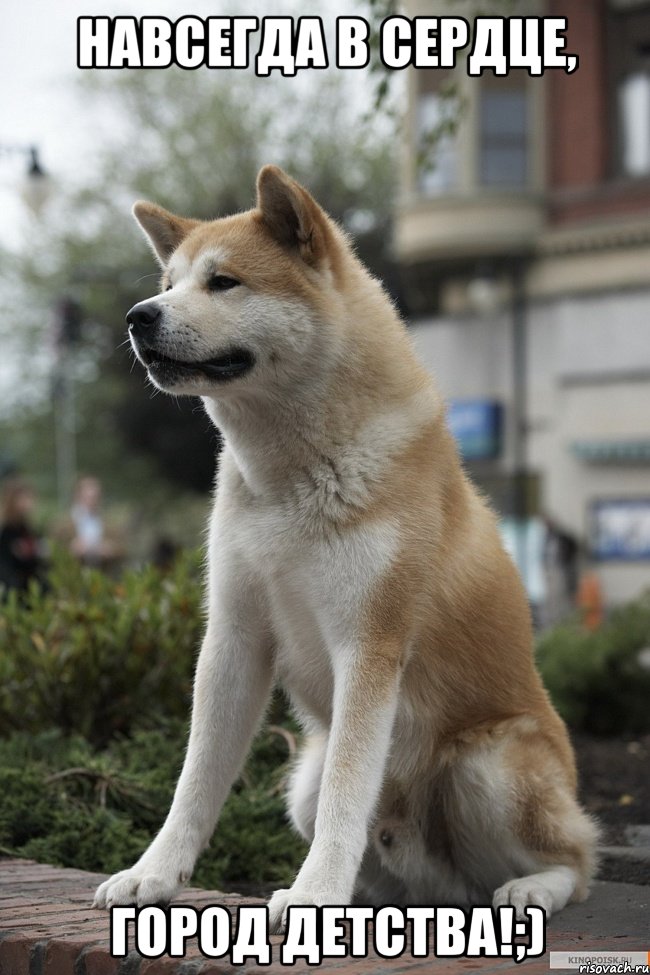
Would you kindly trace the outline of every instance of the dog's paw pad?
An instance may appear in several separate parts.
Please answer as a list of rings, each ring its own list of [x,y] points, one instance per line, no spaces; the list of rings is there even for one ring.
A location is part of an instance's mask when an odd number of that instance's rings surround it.
[[[268,904],[269,920],[269,929],[271,933],[282,933],[286,928],[287,913],[288,907],[302,902],[296,900],[292,895],[291,889],[278,889],[272,896]]]
[[[309,906],[341,905],[348,903],[350,897],[323,889],[312,889],[308,887],[295,886],[289,889],[281,889],[275,892],[268,903],[269,921],[269,929],[271,933],[281,933],[285,931],[287,920],[287,912],[290,907]]]
[[[503,906],[511,906],[515,908],[517,919],[525,920],[527,916],[524,912],[526,907],[535,906],[543,907],[548,917],[552,914],[553,900],[551,892],[539,881],[524,877],[512,880],[496,890],[493,899],[493,906],[497,908]]]
[[[172,879],[163,875],[133,869],[116,874],[101,884],[95,895],[93,906],[99,908],[109,908],[120,905],[136,905],[140,907],[150,905],[167,904],[178,891],[181,885],[176,879]]]

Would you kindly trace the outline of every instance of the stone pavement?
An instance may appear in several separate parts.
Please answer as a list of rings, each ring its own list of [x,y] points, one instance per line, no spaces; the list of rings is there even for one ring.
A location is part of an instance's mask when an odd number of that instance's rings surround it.
[[[272,963],[268,966],[250,965],[234,969],[228,960],[207,960],[191,947],[184,961],[164,955],[155,960],[143,959],[133,951],[125,958],[113,958],[109,953],[109,912],[93,910],[90,905],[95,887],[104,878],[100,875],[44,865],[25,860],[0,859],[0,975],[230,975],[237,971],[250,975],[275,974],[291,971],[296,975],[315,970],[299,960],[291,969],[278,962],[281,937],[272,937]],[[650,952],[650,887],[624,883],[598,882],[586,904],[572,905],[551,920],[547,932],[547,954],[522,963],[527,975],[549,972],[549,951]],[[406,954],[394,959],[382,959],[371,949],[367,958],[341,958],[326,960],[317,969],[342,975],[428,975],[444,975],[475,971],[485,975],[516,967],[511,959],[489,958],[414,958]],[[253,899],[211,891],[185,890],[177,902],[202,908],[209,904],[221,904],[233,911],[237,906],[261,903]]]

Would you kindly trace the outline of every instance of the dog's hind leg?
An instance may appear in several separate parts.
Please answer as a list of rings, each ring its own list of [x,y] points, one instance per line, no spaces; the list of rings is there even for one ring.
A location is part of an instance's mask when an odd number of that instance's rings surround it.
[[[523,715],[463,732],[439,751],[439,766],[423,798],[418,798],[404,824],[388,831],[393,841],[386,847],[376,844],[383,862],[407,884],[409,903],[425,902],[423,895],[428,894],[428,903],[479,904],[491,900],[495,907],[511,905],[521,917],[526,906],[541,906],[549,915],[562,909],[570,901],[585,899],[594,870],[597,829],[575,798],[575,774],[571,750],[564,728],[558,718],[543,712],[540,716]]]
[[[495,890],[493,901],[495,907],[511,905],[522,918],[525,906],[541,906],[549,916],[560,910],[568,903],[585,899],[595,870],[598,833],[596,825],[580,807],[575,796],[575,774],[571,752],[562,727],[554,721],[548,733],[513,741],[504,756],[505,764],[515,768],[510,815],[511,829],[517,842],[535,866],[534,870],[507,880]]]
[[[530,809],[515,825],[516,838],[538,868],[532,872],[508,880],[495,891],[493,901],[495,907],[510,905],[514,907],[518,916],[523,918],[525,906],[542,906],[549,916],[561,910],[568,902],[584,900],[588,893],[589,885],[595,871],[598,831],[594,822],[582,811],[574,797],[560,782],[552,788],[539,791],[536,800],[531,792],[528,801]]]

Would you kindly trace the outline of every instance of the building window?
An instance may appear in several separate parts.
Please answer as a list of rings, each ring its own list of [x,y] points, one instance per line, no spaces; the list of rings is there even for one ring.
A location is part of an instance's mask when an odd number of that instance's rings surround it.
[[[650,16],[649,3],[627,9],[621,4],[612,5],[608,30],[610,77],[610,96],[616,136],[614,149],[615,155],[613,168],[615,174],[632,177],[650,177]]]
[[[479,181],[484,187],[523,188],[528,184],[529,156],[529,114],[526,84],[507,83],[511,80],[485,77],[481,85],[479,108]]]
[[[454,116],[457,109],[456,99],[449,96],[445,87],[449,82],[449,73],[438,69],[417,71],[418,93],[416,111],[416,149],[417,183],[419,193],[424,196],[439,196],[457,187],[459,167],[458,136],[455,130],[457,121]]]
[[[627,76],[621,83],[619,89],[619,109],[622,171],[626,176],[644,176],[650,174],[650,73],[639,72]]]

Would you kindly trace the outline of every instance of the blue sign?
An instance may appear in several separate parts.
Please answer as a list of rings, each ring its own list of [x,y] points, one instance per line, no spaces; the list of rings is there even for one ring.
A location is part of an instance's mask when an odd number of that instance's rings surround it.
[[[599,560],[634,561],[639,560],[650,560],[650,498],[625,498],[623,499],[602,499],[592,502],[590,513],[590,538],[592,555]]]
[[[450,429],[456,440],[464,460],[478,460],[495,459],[500,455],[502,446],[502,407],[499,402],[487,400],[468,400],[452,399],[448,406],[448,421]]]

